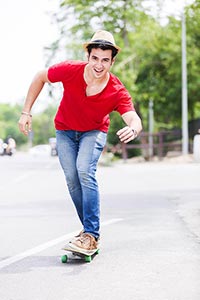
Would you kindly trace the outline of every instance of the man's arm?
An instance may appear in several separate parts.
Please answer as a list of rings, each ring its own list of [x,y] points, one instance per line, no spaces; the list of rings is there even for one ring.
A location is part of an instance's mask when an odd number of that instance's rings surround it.
[[[131,111],[124,113],[122,116],[123,119],[127,125],[128,126],[126,126],[118,131],[117,134],[118,135],[121,142],[127,143],[134,139],[138,136],[142,129],[142,123],[140,118],[136,112],[134,111]]]
[[[24,134],[27,135],[31,130],[31,118],[32,116],[30,112],[33,105],[41,91],[43,87],[46,82],[50,82],[48,79],[47,72],[49,71],[45,70],[41,70],[43,71],[38,72],[33,79],[33,80],[28,90],[28,91],[24,105],[21,116],[18,123],[20,131]]]

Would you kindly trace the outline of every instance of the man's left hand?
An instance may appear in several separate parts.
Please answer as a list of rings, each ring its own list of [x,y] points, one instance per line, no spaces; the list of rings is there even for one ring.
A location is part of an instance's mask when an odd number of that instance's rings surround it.
[[[116,134],[118,135],[121,142],[127,143],[131,141],[137,137],[137,132],[128,126],[125,126],[125,127],[119,130]]]

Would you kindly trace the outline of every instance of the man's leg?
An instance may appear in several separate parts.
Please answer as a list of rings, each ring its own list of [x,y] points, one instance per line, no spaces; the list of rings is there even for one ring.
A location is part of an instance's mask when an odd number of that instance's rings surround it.
[[[76,164],[79,147],[79,143],[77,133],[76,131],[65,131],[57,130],[56,133],[56,140],[59,159],[61,165],[64,172],[69,192],[77,211],[79,217],[82,224],[83,224],[83,216],[82,195],[82,191],[76,167]]]
[[[96,178],[96,174],[97,164],[104,147],[106,143],[107,134],[103,132],[99,131],[89,131],[81,134],[79,145],[79,150],[77,160],[77,169],[82,191],[83,214],[83,218],[84,232],[89,233],[98,239],[99,235],[100,225],[100,206],[98,184]]]

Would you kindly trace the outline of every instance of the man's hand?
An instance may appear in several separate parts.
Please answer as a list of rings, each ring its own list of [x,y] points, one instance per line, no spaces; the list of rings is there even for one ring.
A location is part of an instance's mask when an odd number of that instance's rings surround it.
[[[127,126],[123,128],[118,131],[117,134],[118,135],[121,142],[127,143],[131,141],[137,137],[137,132],[128,126]]]
[[[23,134],[27,136],[31,130],[32,128],[32,116],[30,115],[26,115],[22,114],[20,118],[18,123],[19,129]]]
[[[19,129],[23,134],[27,136],[31,130],[32,118],[32,114],[31,116],[30,111],[33,105],[40,93],[43,88],[43,87],[46,82],[50,82],[48,78],[48,71],[47,69],[39,71],[36,75],[35,75],[29,88],[28,91],[24,105],[23,111],[18,123]]]

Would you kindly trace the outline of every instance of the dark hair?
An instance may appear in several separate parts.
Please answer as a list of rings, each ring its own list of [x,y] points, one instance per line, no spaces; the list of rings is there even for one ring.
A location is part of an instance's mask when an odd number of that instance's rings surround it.
[[[109,45],[106,43],[92,43],[90,44],[86,47],[88,51],[89,56],[90,54],[92,49],[96,49],[99,48],[103,50],[111,50],[112,52],[112,59],[117,55],[118,51],[114,46],[110,45]]]

